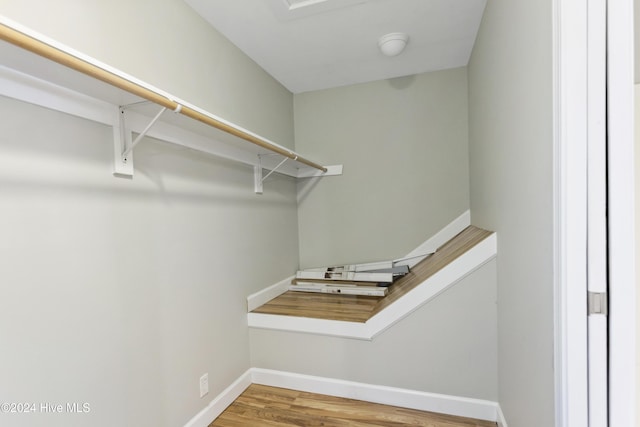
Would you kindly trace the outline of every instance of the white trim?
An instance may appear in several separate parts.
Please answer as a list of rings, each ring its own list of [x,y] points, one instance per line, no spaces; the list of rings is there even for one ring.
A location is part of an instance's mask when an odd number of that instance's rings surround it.
[[[369,319],[366,323],[372,338],[381,333],[442,293],[495,257],[497,253],[497,241],[496,232],[492,234],[439,271],[386,308]]]
[[[249,328],[277,330],[314,334],[368,340],[372,338],[368,331],[365,323],[360,323],[344,321],[309,318],[305,317],[297,317],[256,313],[248,313],[247,318]]]
[[[606,97],[606,78],[607,0],[588,0],[587,69],[588,92],[587,119],[587,236],[587,287],[589,292],[603,293],[607,291],[607,182]],[[607,315],[589,315],[588,320],[588,395],[589,427],[608,427],[608,406]]]
[[[441,246],[461,232],[471,224],[470,219],[470,210],[467,210],[457,218],[447,225],[437,233],[408,254],[407,254],[405,258],[409,258],[433,252]]]
[[[498,403],[497,408],[497,418],[496,422],[498,427],[508,427],[505,417],[503,413],[500,405]]]
[[[586,309],[586,191],[587,87],[587,2],[553,1],[553,48],[554,186],[554,300],[555,358],[554,362],[555,382],[555,421],[556,427],[588,426],[587,344]]]
[[[394,303],[364,323],[274,315],[255,313],[248,313],[248,326],[254,328],[280,330],[359,339],[370,340],[420,307],[495,257],[497,252],[497,241],[496,234],[494,233],[439,271]]]
[[[249,369],[229,386],[219,394],[202,410],[187,423],[184,427],[208,427],[212,421],[216,419],[221,413],[251,385],[252,381],[252,369]]]
[[[209,405],[192,418],[184,427],[207,427],[252,384],[258,384],[351,399],[449,415],[465,417],[489,421],[497,422],[499,427],[507,427],[503,414],[497,402],[486,400],[454,396],[343,380],[281,371],[258,368],[253,367],[248,370],[211,401]]]
[[[268,287],[248,296],[247,299],[247,310],[249,312],[275,298],[288,290],[289,285],[290,286],[291,282],[295,276],[291,276],[275,284]]]
[[[256,368],[252,368],[251,371],[253,383],[302,391],[352,399],[450,415],[466,417],[497,422],[498,404],[492,401],[468,398],[369,384],[286,372]]]
[[[609,255],[609,426],[630,427],[635,425],[635,380],[636,336],[635,301],[636,283],[635,279],[634,168],[634,110],[633,83],[634,53],[633,46],[634,34],[633,0],[608,1],[608,74],[608,129]]]
[[[320,177],[342,175],[343,173],[343,165],[324,165],[327,170],[326,172],[319,170],[307,170],[309,171],[300,170],[298,173],[297,178],[307,178]]]
[[[107,125],[113,125],[113,105],[103,101],[60,86],[55,85],[45,81],[14,70],[0,64],[0,95],[54,110]]]

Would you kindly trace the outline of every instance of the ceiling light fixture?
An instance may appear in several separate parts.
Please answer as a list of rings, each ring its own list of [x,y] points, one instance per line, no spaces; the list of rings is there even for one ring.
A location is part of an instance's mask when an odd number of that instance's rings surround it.
[[[409,38],[407,34],[403,33],[389,33],[379,38],[378,45],[380,49],[383,54],[390,57],[395,56],[401,53],[405,48]]]

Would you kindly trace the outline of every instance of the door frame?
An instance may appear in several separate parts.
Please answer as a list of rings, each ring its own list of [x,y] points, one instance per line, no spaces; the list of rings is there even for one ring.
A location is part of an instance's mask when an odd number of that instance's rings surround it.
[[[608,112],[608,205],[609,227],[608,234],[609,270],[609,426],[636,426],[635,402],[636,316],[635,298],[636,286],[635,274],[634,141],[634,0],[608,0],[608,46],[607,50],[608,60],[607,104]]]
[[[556,427],[588,427],[588,394],[587,283],[587,244],[588,240],[586,208],[588,201],[587,175],[588,89],[588,44],[589,34],[587,2],[562,0],[553,0],[554,146],[554,209],[555,369]],[[633,91],[633,0],[608,0],[607,23],[608,195],[609,326],[609,426],[635,427],[635,268],[634,264],[635,242],[634,238]]]
[[[588,404],[587,307],[586,303],[587,287],[587,214],[587,107],[588,93],[587,67],[588,51],[587,22],[588,2],[578,1],[553,0],[553,16],[554,146],[554,310],[555,343],[554,362],[555,384],[555,411],[556,427],[588,427]]]

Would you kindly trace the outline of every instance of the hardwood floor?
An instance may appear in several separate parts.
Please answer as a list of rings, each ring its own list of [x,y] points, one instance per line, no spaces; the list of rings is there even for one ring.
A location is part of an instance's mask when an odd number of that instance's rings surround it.
[[[496,423],[492,422],[438,414],[341,398],[253,384],[220,415],[209,427],[278,427],[348,427],[389,427],[402,426],[443,427],[496,427]]]
[[[467,251],[493,233],[476,227],[470,226],[439,248],[436,252],[412,268],[411,272],[394,283],[385,297],[376,297],[345,295],[294,292],[288,291],[251,312],[257,313],[283,315],[347,321],[363,323],[433,275]]]

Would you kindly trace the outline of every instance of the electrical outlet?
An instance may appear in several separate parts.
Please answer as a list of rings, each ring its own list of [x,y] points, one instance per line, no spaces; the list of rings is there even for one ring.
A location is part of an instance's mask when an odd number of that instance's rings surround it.
[[[200,396],[201,398],[205,396],[209,392],[208,381],[208,373],[206,373],[200,377],[199,386],[200,384]]]

